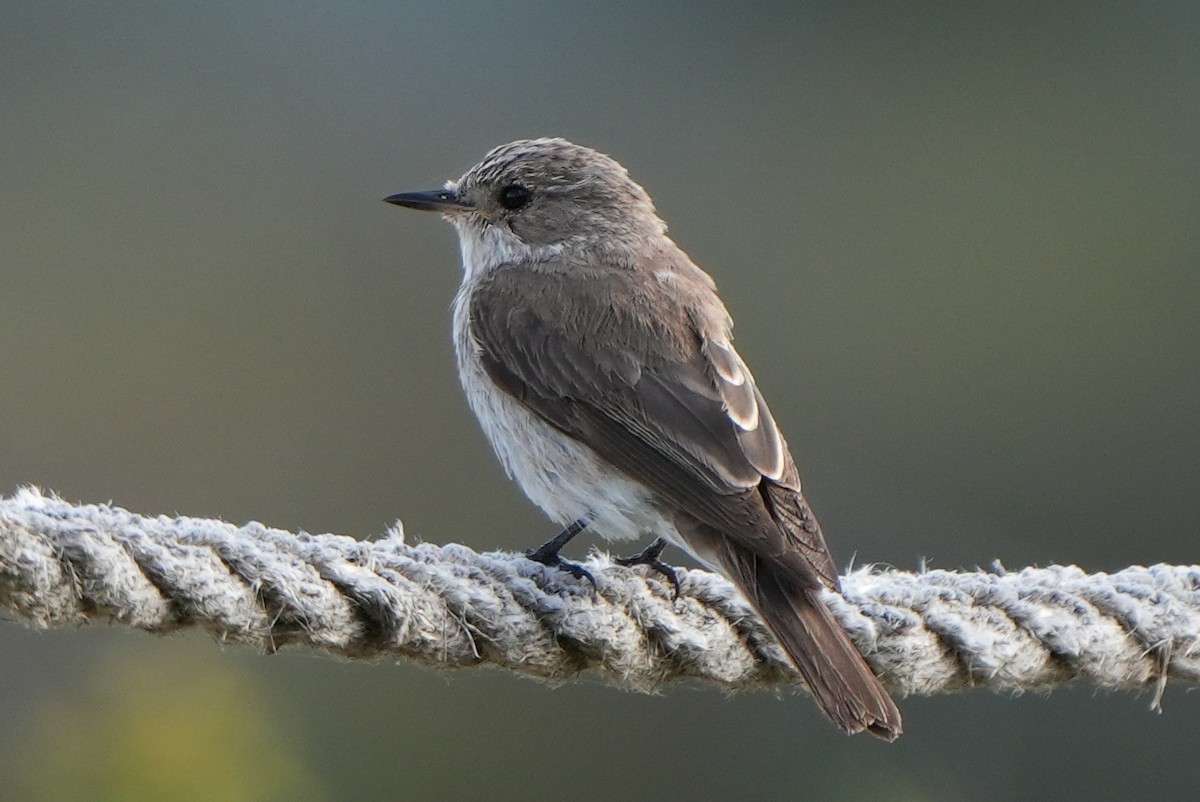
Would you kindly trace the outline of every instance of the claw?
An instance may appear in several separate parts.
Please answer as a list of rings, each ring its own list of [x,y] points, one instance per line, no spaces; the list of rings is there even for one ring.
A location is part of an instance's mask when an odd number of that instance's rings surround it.
[[[662,552],[668,543],[661,538],[657,538],[642,551],[630,557],[613,559],[615,563],[627,567],[638,565],[645,565],[665,576],[672,586],[673,590],[672,600],[677,600],[680,594],[680,586],[676,570],[659,559]]]
[[[526,557],[531,560],[547,566],[557,568],[568,573],[577,579],[587,579],[592,586],[593,590],[598,590],[594,576],[581,566],[563,559],[557,552],[546,548],[550,543],[536,549],[526,551]]]
[[[585,579],[589,581],[594,591],[598,590],[595,579],[592,574],[581,566],[563,559],[558,552],[575,536],[585,529],[592,520],[592,514],[588,515],[575,521],[556,536],[538,548],[528,550],[525,554],[528,559],[550,567],[555,567],[568,573],[576,579]]]

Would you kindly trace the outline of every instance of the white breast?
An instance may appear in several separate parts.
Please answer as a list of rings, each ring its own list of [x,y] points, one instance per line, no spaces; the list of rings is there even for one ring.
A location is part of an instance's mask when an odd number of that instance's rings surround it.
[[[469,404],[509,476],[517,481],[527,496],[557,523],[564,526],[591,512],[596,517],[589,529],[608,539],[628,539],[648,534],[673,536],[675,527],[654,502],[652,493],[615,470],[585,445],[559,432],[496,386],[481,367],[479,347],[469,332],[469,303],[471,283],[470,274],[454,300],[453,315],[454,337],[460,378]]]

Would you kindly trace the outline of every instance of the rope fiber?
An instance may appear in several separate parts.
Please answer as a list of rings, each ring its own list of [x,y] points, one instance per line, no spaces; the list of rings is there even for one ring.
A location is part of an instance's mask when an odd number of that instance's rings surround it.
[[[269,651],[292,645],[315,647],[351,659],[399,658],[437,667],[495,666],[557,682],[593,671],[620,688],[651,692],[679,680],[702,680],[732,690],[803,685],[773,638],[729,582],[707,571],[679,568],[679,599],[662,577],[642,567],[624,568],[595,552],[583,564],[598,586],[508,552],[478,553],[462,545],[407,544],[399,525],[376,541],[288,532],[253,523],[238,527],[219,520],[138,515],[110,505],[74,505],[30,487],[0,500],[0,615],[39,629],[107,622],[159,633],[200,626],[222,641],[248,643]],[[1189,685],[1200,685],[1200,566],[1158,565],[1091,574],[1072,566],[967,572],[931,570],[918,573],[861,568],[843,577],[843,596],[827,592],[825,600],[885,684],[898,693],[929,695],[978,686],[1002,692],[1049,688],[1077,679],[1105,689],[1151,689],[1156,707],[1168,676]]]

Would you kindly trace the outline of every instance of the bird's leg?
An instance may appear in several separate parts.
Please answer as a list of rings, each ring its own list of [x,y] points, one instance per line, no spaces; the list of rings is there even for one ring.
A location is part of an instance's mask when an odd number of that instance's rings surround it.
[[[659,559],[667,543],[663,538],[657,538],[638,554],[625,558],[615,558],[614,562],[623,566],[645,565],[662,574],[668,579],[673,588],[673,599],[678,599],[680,592],[680,586],[676,570]]]
[[[594,519],[595,515],[591,511],[569,525],[557,535],[536,549],[526,551],[527,558],[545,565],[558,568],[567,572],[577,579],[587,579],[596,590],[596,583],[594,577],[580,565],[563,560],[559,553],[566,544],[586,528]]]

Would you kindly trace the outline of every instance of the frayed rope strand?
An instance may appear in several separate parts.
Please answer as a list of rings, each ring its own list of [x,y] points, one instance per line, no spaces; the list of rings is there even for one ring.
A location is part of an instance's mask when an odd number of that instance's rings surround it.
[[[400,658],[445,668],[492,664],[544,679],[564,680],[592,670],[619,687],[651,692],[677,680],[704,680],[731,690],[801,685],[797,675],[758,618],[726,580],[706,571],[679,569],[680,597],[654,573],[617,566],[606,555],[594,554],[583,564],[596,578],[597,587],[508,552],[478,553],[462,545],[407,544],[398,528],[375,542],[334,535],[293,534],[254,523],[239,527],[218,520],[140,516],[110,505],[75,505],[28,488],[0,501],[0,614],[40,629],[104,621],[162,633],[196,625],[225,641],[249,643],[271,651],[291,644],[317,647],[347,658]],[[1156,704],[1167,677],[1192,686],[1200,683],[1200,566],[1157,565],[1091,575],[1072,565],[987,572],[856,570],[843,578],[844,595],[826,594],[826,601],[876,671],[894,692],[929,695],[977,686],[1002,691],[1045,689],[1077,679],[1102,688],[1156,690]]]

